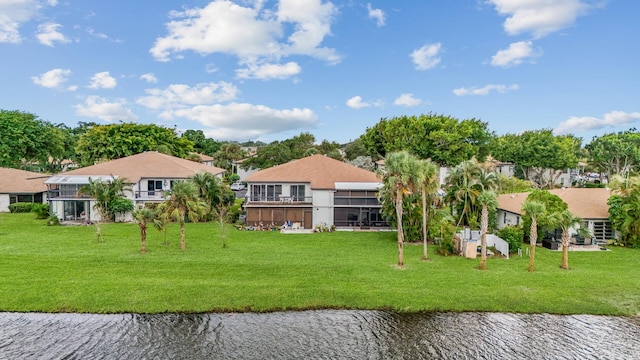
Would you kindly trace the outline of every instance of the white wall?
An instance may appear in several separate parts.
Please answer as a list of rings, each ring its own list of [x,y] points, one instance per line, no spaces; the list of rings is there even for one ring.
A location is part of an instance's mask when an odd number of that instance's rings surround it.
[[[521,224],[522,220],[520,216],[516,214],[502,210],[498,209],[497,222],[497,229],[501,229],[509,225],[514,226]],[[506,219],[505,217],[506,214]]]
[[[0,212],[9,212],[10,199],[9,194],[0,194]]]
[[[333,190],[314,190],[312,195],[313,197],[313,226],[320,224],[330,226],[334,224],[334,220],[333,205],[334,194]]]

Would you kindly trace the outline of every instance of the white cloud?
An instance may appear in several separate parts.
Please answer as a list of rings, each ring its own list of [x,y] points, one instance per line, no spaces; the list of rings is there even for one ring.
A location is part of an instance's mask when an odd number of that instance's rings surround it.
[[[116,79],[112,77],[108,71],[97,73],[91,78],[91,83],[89,84],[89,88],[96,89],[102,89],[100,88],[108,89],[112,89],[116,87],[117,83]]]
[[[441,48],[441,43],[437,43],[433,44],[427,44],[420,48],[412,52],[410,56],[415,64],[415,68],[419,70],[426,70],[430,69],[434,67],[440,63],[441,59],[439,55]]]
[[[289,62],[283,65],[277,64],[261,64],[263,65],[248,64],[248,67],[244,69],[240,69],[236,70],[238,78],[249,79],[259,79],[263,80],[274,79],[285,79],[298,74],[301,72],[301,68],[296,62]]]
[[[157,83],[158,81],[157,77],[152,73],[147,73],[140,76],[140,79],[143,80],[147,81],[149,83]]]
[[[521,41],[519,42],[511,43],[508,49],[500,50],[491,58],[491,65],[503,67],[508,67],[518,65],[522,63],[524,59],[531,58],[535,58],[541,56],[541,51],[535,52],[532,50],[532,41]]]
[[[84,103],[75,105],[74,106],[77,115],[82,116],[101,119],[108,122],[119,121],[132,121],[137,120],[137,117],[130,109],[126,108],[126,100],[122,99],[117,99],[113,101],[97,96],[90,96],[86,98]]]
[[[410,107],[417,106],[421,104],[423,100],[414,97],[413,94],[409,93],[404,93],[399,96],[399,97],[395,99],[394,104],[394,105]]]
[[[55,42],[65,43],[69,43],[71,41],[62,34],[57,30],[63,26],[55,23],[46,23],[38,26],[38,33],[36,36],[41,44],[53,47]]]
[[[385,24],[385,13],[380,9],[374,9],[372,8],[370,3],[367,3],[367,6],[369,18],[375,19],[378,27],[384,26]]]
[[[603,118],[587,117],[577,117],[573,116],[559,124],[553,131],[555,135],[595,130],[610,127],[615,127],[621,125],[633,123],[640,121],[640,112],[627,113],[622,111],[612,111],[603,115]]]
[[[32,81],[37,85],[47,88],[58,88],[62,86],[68,79],[71,74],[71,70],[67,69],[56,68],[48,71],[44,73],[39,76],[35,76],[31,77]]]
[[[58,2],[55,0],[0,0],[0,43],[18,43],[22,41],[22,38],[19,31],[21,24],[29,21],[34,18],[43,7],[48,6],[56,6]]]
[[[180,117],[195,121],[211,129],[204,131],[208,136],[222,140],[243,140],[254,139],[262,135],[295,130],[305,129],[315,126],[317,118],[314,112],[308,108],[301,109],[297,108],[280,110],[271,108],[261,105],[256,105],[244,103],[233,103],[225,105],[218,104],[207,106],[203,105],[172,111],[172,116]]]
[[[499,14],[507,17],[503,25],[506,32],[510,35],[517,35],[523,33],[530,33],[536,38],[540,38],[569,26],[573,24],[578,16],[585,14],[588,9],[592,6],[579,0],[488,0],[488,2],[494,5],[496,10]]]
[[[361,96],[355,96],[346,101],[346,105],[354,109],[358,109],[366,107],[372,107],[370,106],[381,107],[384,103],[380,100],[378,100],[370,103],[368,102],[363,102]]]
[[[499,84],[490,84],[480,88],[474,87],[470,88],[461,87],[453,90],[453,93],[458,96],[473,95],[479,95],[484,96],[488,94],[493,91],[500,93],[504,93],[515,90],[519,89],[519,86],[516,84],[509,85]]]
[[[161,110],[180,108],[196,105],[206,105],[218,102],[225,102],[235,100],[238,93],[237,87],[232,84],[224,82],[206,83],[198,84],[192,87],[182,84],[173,84],[164,89],[147,89],[145,92],[149,95],[139,98],[135,103],[152,109]]]
[[[187,51],[194,51],[201,54],[222,53],[238,56],[240,64],[259,63],[291,55],[303,55],[312,56],[331,63],[339,63],[340,57],[333,49],[320,46],[324,38],[330,34],[330,27],[337,10],[331,2],[324,3],[320,0],[310,0],[302,2],[297,0],[280,0],[276,10],[262,8],[264,1],[254,1],[254,7],[245,7],[230,1],[212,1],[203,8],[194,8],[171,12],[172,21],[166,24],[168,35],[157,38],[150,52],[158,61],[169,61],[172,55]]]

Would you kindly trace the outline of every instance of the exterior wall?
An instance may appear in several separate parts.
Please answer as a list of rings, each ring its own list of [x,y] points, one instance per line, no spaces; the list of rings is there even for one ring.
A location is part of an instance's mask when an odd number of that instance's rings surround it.
[[[507,226],[516,226],[520,224],[522,220],[520,215],[516,214],[503,210],[499,209],[498,211],[497,226],[498,229],[501,229]]]
[[[10,199],[9,194],[0,194],[0,212],[9,212]]]
[[[237,174],[239,177],[241,182],[242,182],[249,176],[258,171],[260,171],[258,169],[250,168],[246,170],[245,170],[238,166],[237,169]]]
[[[333,190],[313,190],[313,215],[314,225],[323,225],[330,226],[334,224],[333,211],[333,205],[334,194]]]

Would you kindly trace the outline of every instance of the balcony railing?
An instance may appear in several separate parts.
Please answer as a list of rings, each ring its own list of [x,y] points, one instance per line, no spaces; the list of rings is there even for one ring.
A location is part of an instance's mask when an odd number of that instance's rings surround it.
[[[161,190],[157,190],[153,191],[136,191],[135,194],[135,198],[137,199],[158,200],[164,200],[165,198],[165,191]]]
[[[71,199],[76,198],[89,198],[90,196],[84,194],[80,194],[77,190],[65,190],[53,189],[48,191],[48,195],[47,195],[49,199],[56,198],[67,198]]]
[[[260,203],[283,204],[302,204],[306,203],[310,204],[313,200],[312,196],[308,196],[304,197],[300,196],[276,195],[254,196],[247,195],[246,198],[247,203]]]

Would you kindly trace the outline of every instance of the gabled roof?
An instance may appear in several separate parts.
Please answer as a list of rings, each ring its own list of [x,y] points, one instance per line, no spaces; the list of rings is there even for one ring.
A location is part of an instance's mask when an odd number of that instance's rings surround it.
[[[0,168],[0,193],[37,193],[47,191],[47,187],[44,182],[51,175],[9,168]]]
[[[223,173],[224,169],[219,168],[188,160],[160,153],[155,152],[146,152],[122,158],[101,163],[94,165],[65,172],[64,175],[112,175],[126,178],[128,183],[134,183],[143,178],[171,178],[182,179],[190,177],[199,172],[207,172],[215,175]]]
[[[313,155],[307,157],[269,168],[259,171],[247,177],[244,181],[253,183],[260,182],[303,183],[309,183],[312,189],[336,189],[336,182],[365,183],[378,183],[382,180],[375,173],[323,155]]]
[[[574,215],[584,219],[608,219],[609,215],[607,202],[608,198],[612,195],[609,189],[603,188],[566,188],[562,189],[554,189],[549,192],[558,196],[568,204],[569,211]],[[530,192],[523,192],[521,193],[505,194],[498,196],[499,209],[505,210],[520,215],[522,214],[521,207]]]

